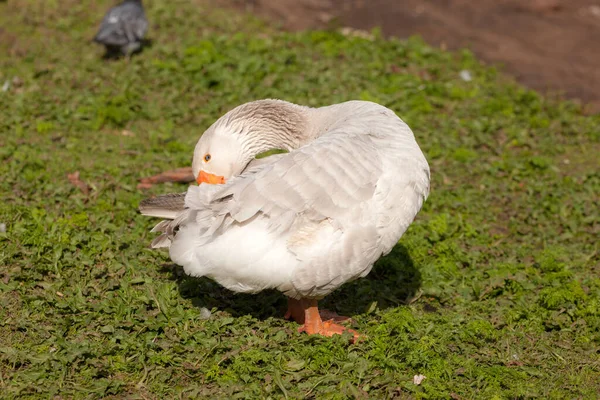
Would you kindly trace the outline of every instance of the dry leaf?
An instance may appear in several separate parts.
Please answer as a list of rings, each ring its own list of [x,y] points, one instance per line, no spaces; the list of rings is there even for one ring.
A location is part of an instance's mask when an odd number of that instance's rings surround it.
[[[84,194],[88,194],[90,189],[89,185],[88,185],[84,182],[80,180],[80,174],[78,170],[74,172],[66,175],[70,183],[75,186],[79,188]]]

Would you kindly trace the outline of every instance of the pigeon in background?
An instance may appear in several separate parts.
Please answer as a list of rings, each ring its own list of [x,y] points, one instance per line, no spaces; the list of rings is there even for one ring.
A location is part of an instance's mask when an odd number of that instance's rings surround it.
[[[126,0],[109,10],[103,19],[98,32],[94,38],[95,42],[105,45],[108,54],[114,55],[119,52],[124,55],[129,56],[133,53],[141,48],[143,39],[148,27],[148,23],[141,0]]]

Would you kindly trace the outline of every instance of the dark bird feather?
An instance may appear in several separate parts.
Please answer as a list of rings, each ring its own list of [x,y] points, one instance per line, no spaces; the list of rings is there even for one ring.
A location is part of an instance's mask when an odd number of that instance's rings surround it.
[[[108,53],[116,52],[120,52],[125,55],[129,55],[141,48],[143,40],[148,28],[148,23],[141,0],[126,0],[112,8],[107,12],[102,21],[98,32],[94,38],[94,41],[105,45]]]
[[[146,199],[140,202],[139,207],[140,212],[144,215],[168,219],[172,219],[176,218],[178,214],[185,209],[185,200],[186,192],[182,193],[168,194]]]

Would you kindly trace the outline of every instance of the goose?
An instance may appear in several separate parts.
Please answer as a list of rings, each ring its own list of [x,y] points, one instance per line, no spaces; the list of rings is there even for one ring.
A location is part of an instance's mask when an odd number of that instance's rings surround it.
[[[429,194],[430,172],[428,163],[408,125],[391,110],[373,102],[353,101],[317,108],[303,106],[280,100],[266,99],[245,103],[226,113],[204,132],[195,146],[192,163],[192,172],[198,184],[189,186],[187,192],[159,196],[142,201],[138,208],[143,215],[164,218],[152,231],[161,233],[151,244],[152,248],[168,247],[171,260],[192,277],[208,277],[233,292],[256,293],[266,289],[276,289],[288,297],[288,309],[285,317],[300,323],[299,332],[329,336],[349,331],[356,339],[360,334],[337,323],[345,318],[318,308],[318,301],[345,283],[366,276],[379,258],[389,253],[413,221]],[[288,152],[258,159],[254,157],[273,148]]]

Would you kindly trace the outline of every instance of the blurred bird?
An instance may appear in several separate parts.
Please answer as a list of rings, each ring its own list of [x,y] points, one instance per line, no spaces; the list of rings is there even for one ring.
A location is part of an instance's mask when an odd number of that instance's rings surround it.
[[[109,10],[103,19],[98,32],[94,38],[95,42],[103,44],[106,48],[108,54],[114,54],[119,52],[124,55],[129,56],[141,48],[142,42],[148,27],[148,23],[141,0],[126,0]]]

